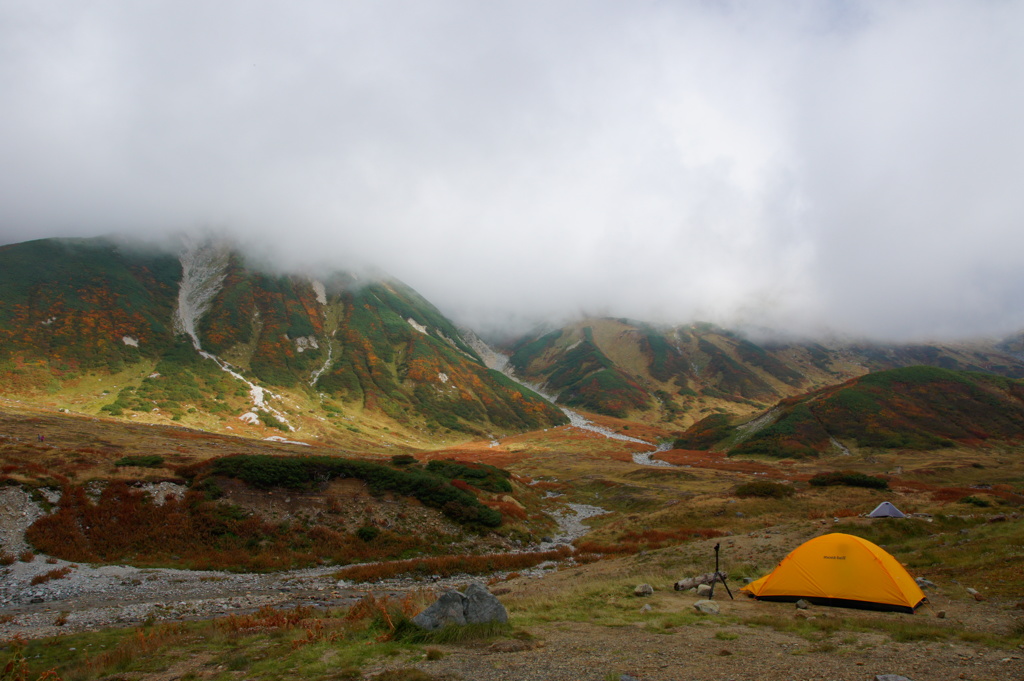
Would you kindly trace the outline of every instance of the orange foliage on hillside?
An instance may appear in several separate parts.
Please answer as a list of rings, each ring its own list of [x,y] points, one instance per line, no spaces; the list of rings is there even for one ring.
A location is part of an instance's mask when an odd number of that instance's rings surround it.
[[[256,516],[247,516],[238,509],[207,500],[199,492],[190,492],[180,501],[169,495],[159,507],[145,493],[119,481],[109,483],[96,502],[92,502],[81,487],[65,487],[58,511],[36,521],[26,532],[27,540],[43,552],[75,562],[111,562],[128,561],[138,565],[175,563],[199,569],[243,569],[259,571],[313,565],[326,560],[344,564],[358,560],[378,560],[425,548],[420,537],[401,537],[385,531],[369,543],[352,534],[317,525],[310,528],[271,524]]]

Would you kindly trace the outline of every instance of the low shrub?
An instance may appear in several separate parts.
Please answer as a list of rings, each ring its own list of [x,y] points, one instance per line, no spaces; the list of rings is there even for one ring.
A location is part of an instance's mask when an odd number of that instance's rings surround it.
[[[477,488],[496,493],[508,493],[513,490],[508,479],[511,475],[506,471],[490,465],[479,463],[470,464],[449,460],[434,460],[427,464],[426,471],[452,481],[460,480]]]
[[[388,492],[414,497],[427,506],[440,509],[451,519],[461,523],[496,527],[501,524],[502,518],[500,513],[483,505],[472,493],[455,488],[447,477],[452,470],[443,462],[433,470],[407,470],[369,461],[326,456],[303,456],[289,457],[240,454],[216,459],[180,469],[180,474],[193,479],[202,478],[210,474],[239,479],[259,488],[283,487],[294,488],[309,488],[336,478],[351,477],[365,481],[374,493]],[[505,485],[511,490],[511,486],[504,478],[505,472],[493,467],[480,464],[483,477],[480,485],[475,479],[468,481],[483,489],[488,489],[488,481],[497,474]],[[458,478],[463,479],[474,476],[460,472],[464,469],[476,471],[476,467],[460,466]],[[444,471],[444,477],[435,471]]]
[[[50,581],[67,577],[72,571],[70,567],[65,567],[53,570],[35,576],[29,581],[32,586],[46,583]]]
[[[844,471],[840,472],[825,472],[817,474],[808,481],[813,486],[847,486],[883,490],[889,490],[888,482],[882,478],[852,471]]]
[[[380,530],[372,526],[362,526],[356,532],[356,536],[364,542],[369,542],[380,536]]]
[[[740,497],[749,497],[772,498],[781,499],[790,497],[795,494],[795,490],[792,486],[785,484],[766,481],[755,481],[742,484],[736,488],[736,495]]]
[[[153,468],[157,468],[162,466],[164,462],[164,458],[159,455],[141,455],[137,456],[126,456],[115,462],[114,465],[121,467],[127,466]]]

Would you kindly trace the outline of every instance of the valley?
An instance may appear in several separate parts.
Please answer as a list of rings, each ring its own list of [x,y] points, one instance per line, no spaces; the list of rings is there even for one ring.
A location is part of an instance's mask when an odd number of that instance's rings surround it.
[[[49,668],[68,681],[276,678],[416,680],[534,678],[577,679],[763,678],[765,668],[796,678],[860,679],[893,672],[913,678],[1014,678],[1024,673],[1024,366],[1017,339],[907,345],[755,337],[711,325],[659,326],[626,319],[595,318],[487,343],[400,282],[345,273],[287,274],[256,264],[226,245],[196,243],[179,253],[158,252],[100,240],[46,240],[0,247],[0,633],[8,657],[33,681]],[[696,593],[673,590],[674,582],[710,571],[719,545],[732,591],[765,574],[806,539],[833,532],[857,535],[882,546],[928,587],[928,601],[911,615],[762,602],[715,592],[718,615],[695,612]],[[406,623],[442,591],[482,581],[507,606],[510,623],[427,636]],[[899,520],[865,517],[885,500],[910,516]],[[633,595],[641,583],[653,587],[652,596]]]
[[[198,678],[219,678],[225,664],[239,666],[238,645],[255,652],[306,635],[309,626],[353,628],[344,640],[358,641],[363,628],[338,619],[371,596],[395,604],[427,603],[431,595],[474,579],[484,579],[509,609],[513,627],[507,653],[488,650],[507,639],[425,644],[377,643],[353,666],[364,678],[417,668],[430,678],[509,678],[509,671],[546,678],[575,678],[577,659],[595,665],[595,680],[614,672],[664,680],[680,673],[755,679],[765,666],[794,675],[808,663],[831,678],[860,679],[865,672],[924,671],[928,678],[957,678],[964,673],[1009,679],[1022,668],[1018,646],[1024,644],[1016,606],[1024,579],[1024,536],[1019,513],[1024,465],[1010,444],[923,452],[870,451],[797,460],[737,457],[714,451],[670,450],[650,455],[669,466],[639,466],[633,458],[652,447],[569,426],[489,440],[469,440],[444,448],[408,451],[419,460],[453,460],[498,466],[511,474],[512,497],[527,509],[527,517],[468,539],[466,554],[543,552],[569,541],[573,551],[526,568],[485,570],[477,574],[419,570],[366,581],[347,579],[338,564],[268,572],[169,569],[159,565],[85,564],[39,554],[4,568],[3,636],[26,641],[26,652],[78,679],[103,646],[131,647],[115,633],[127,625],[168,637],[169,643],[146,654],[166,669],[180,663],[174,651],[219,638],[206,628],[247,618],[270,617],[259,629],[232,634],[184,667]],[[59,479],[75,484],[120,479],[166,491],[186,483],[173,468],[230,455],[301,457],[342,451],[316,443],[305,446],[227,436],[175,427],[124,423],[117,419],[75,416],[4,401],[0,447],[8,488],[36,506],[20,527],[4,531],[5,549],[22,552],[30,547],[13,542],[42,509],[23,489],[57,490]],[[713,544],[720,544],[734,594],[745,578],[763,574],[802,540],[830,530],[855,533],[884,545],[914,573],[939,585],[928,592],[929,603],[912,616],[814,608],[808,619],[793,618],[792,604],[769,604],[716,594],[723,616],[693,616],[693,595],[672,592],[672,581],[709,570]],[[313,494],[296,490],[231,487],[225,500],[273,523],[312,517],[330,494],[359,509],[358,523],[370,518],[386,523],[397,496],[373,494],[353,480],[340,489],[318,483]],[[308,650],[348,652],[325,639],[277,653],[305,675],[330,677],[332,667],[299,653]],[[816,474],[835,469],[885,477],[888,490],[807,484]],[[650,427],[588,413],[594,423],[653,443],[668,434]],[[905,521],[878,521],[859,518],[883,499],[916,516]],[[798,490],[791,497],[742,496],[742,484],[771,481]],[[593,508],[580,537],[559,530],[558,520],[577,515],[571,506]],[[115,462],[165,451],[170,469],[115,466]],[[273,678],[284,669],[253,652],[243,667],[258,677]],[[444,516],[411,500],[422,512],[415,527],[444,531]],[[131,658],[131,679],[156,679],[141,658]],[[634,586],[647,581],[656,588],[649,602],[631,595]],[[62,569],[71,573],[32,587],[31,578]],[[279,623],[274,613],[301,613],[304,624]],[[361,457],[391,462],[388,449]],[[443,651],[436,662],[424,657],[424,650]],[[976,588],[985,600],[972,599],[967,587]],[[559,666],[571,650],[575,665]]]

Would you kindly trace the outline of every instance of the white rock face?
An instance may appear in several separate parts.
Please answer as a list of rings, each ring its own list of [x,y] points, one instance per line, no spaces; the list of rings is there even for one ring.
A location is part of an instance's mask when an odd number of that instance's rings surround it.
[[[406,321],[415,329],[420,333],[427,334],[427,328],[424,326],[419,324],[414,320],[412,318],[408,318]]]
[[[296,345],[296,350],[300,353],[308,349],[319,349],[319,344],[314,336],[297,337],[294,341]]]
[[[317,301],[322,305],[327,305],[327,301],[326,292],[324,284],[314,279],[311,284],[316,296]]]
[[[123,336],[122,339],[123,343],[128,346],[137,347],[139,346],[139,340],[129,336]]]
[[[225,246],[202,243],[189,243],[179,258],[182,265],[182,278],[179,289],[178,306],[175,316],[175,330],[187,334],[192,340],[194,346],[197,350],[201,349],[196,329],[200,319],[208,310],[214,298],[221,288],[226,274],[229,252]]]

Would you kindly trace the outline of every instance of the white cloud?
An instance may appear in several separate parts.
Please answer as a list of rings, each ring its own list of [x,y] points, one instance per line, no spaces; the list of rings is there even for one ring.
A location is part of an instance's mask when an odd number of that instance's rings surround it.
[[[237,231],[287,261],[376,262],[449,311],[478,322],[588,312],[670,320],[701,318],[894,337],[1005,332],[1023,326],[1024,206],[1017,197],[1023,163],[1024,2],[969,0],[621,3],[557,2],[201,3],[0,3],[0,241],[117,230],[160,233],[209,225]]]

